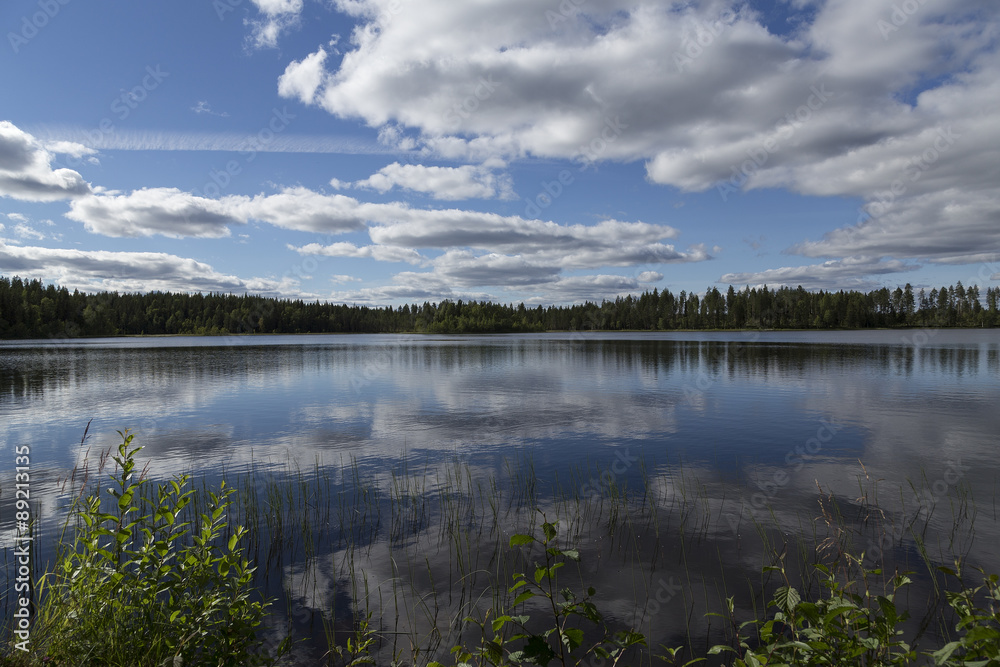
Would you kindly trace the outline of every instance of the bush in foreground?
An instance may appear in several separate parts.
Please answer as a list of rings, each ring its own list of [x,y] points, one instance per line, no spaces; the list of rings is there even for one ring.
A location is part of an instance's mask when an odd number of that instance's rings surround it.
[[[233,491],[225,486],[199,500],[185,475],[157,485],[136,475],[135,455],[142,447],[131,446],[133,436],[126,431],[113,459],[117,466],[105,504],[97,493],[79,499],[70,514],[73,540],[62,545],[55,569],[42,577],[39,586],[40,606],[32,638],[33,651],[25,657],[30,664],[148,667],[192,665],[218,666],[263,664],[272,661],[262,653],[257,633],[268,603],[254,599],[253,569],[243,555],[241,542],[247,533],[242,526],[228,532],[226,514]],[[194,516],[187,506],[198,507],[200,500],[204,511]]]

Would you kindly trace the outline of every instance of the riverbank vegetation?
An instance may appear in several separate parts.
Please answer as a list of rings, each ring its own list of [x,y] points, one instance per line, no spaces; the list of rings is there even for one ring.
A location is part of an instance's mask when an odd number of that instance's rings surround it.
[[[1000,663],[1000,581],[969,564],[980,509],[960,483],[945,494],[927,479],[896,490],[883,489],[861,468],[856,498],[817,489],[813,507],[775,497],[768,506],[720,501],[718,490],[675,467],[667,474],[640,460],[636,475],[584,463],[565,478],[541,481],[530,458],[507,459],[501,475],[483,475],[463,461],[365,468],[355,460],[303,470],[290,463],[283,473],[256,463],[229,477],[234,483],[203,481],[200,488],[184,475],[168,480],[146,479],[127,431],[116,449],[81,465],[68,484],[73,502],[57,564],[39,581],[30,653],[7,650],[7,664],[20,665],[345,665],[557,665],[594,666],[671,664],[784,665],[929,665],[994,667]]]
[[[137,293],[106,292],[87,294],[33,280],[0,277],[0,338],[72,338],[81,336],[279,334],[312,333],[501,333],[555,330],[611,330],[740,329],[752,328],[803,329],[910,327],[1000,327],[1000,288],[956,285],[915,292],[911,286],[871,291],[808,292],[802,288],[729,288],[724,292],[710,286],[703,295],[655,289],[640,295],[574,305],[545,307],[458,300],[384,307],[313,302],[231,294]]]

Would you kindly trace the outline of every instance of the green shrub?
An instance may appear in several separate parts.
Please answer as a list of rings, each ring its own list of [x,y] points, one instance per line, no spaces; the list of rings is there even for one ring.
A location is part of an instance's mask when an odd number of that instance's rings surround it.
[[[767,567],[764,571],[778,571],[786,583],[776,591],[768,605],[776,610],[772,618],[766,621],[754,620],[743,623],[737,636],[736,646],[714,646],[708,653],[736,652],[734,664],[738,667],[756,667],[762,665],[864,665],[871,666],[910,665],[917,653],[899,637],[903,633],[897,626],[908,618],[908,613],[897,609],[895,598],[897,592],[911,581],[904,575],[895,576],[886,595],[875,594],[865,585],[863,590],[857,590],[860,583],[867,584],[867,576],[881,574],[878,570],[861,571],[861,579],[850,579],[843,585],[834,572],[822,564],[815,564],[822,577],[827,594],[816,601],[803,600],[797,590],[788,582],[783,565]],[[759,644],[752,646],[753,635],[743,636],[745,628],[756,628]],[[730,616],[734,609],[733,598],[728,598]],[[860,567],[861,559],[856,559],[855,564]]]
[[[958,618],[956,629],[960,634],[959,639],[948,643],[932,654],[936,665],[951,667],[1000,667],[1000,578],[996,574],[984,575],[983,585],[973,588],[963,585],[960,564],[954,570],[942,567],[938,569],[958,580],[961,590],[957,592],[946,591],[945,595],[950,606]]]
[[[131,445],[134,436],[125,431],[114,460],[117,466],[105,506],[98,492],[78,500],[68,519],[74,530],[72,542],[62,544],[55,569],[43,576],[39,586],[41,605],[36,621],[34,660],[43,659],[47,664],[128,666],[231,665],[260,664],[271,661],[261,651],[257,630],[268,604],[253,598],[253,569],[243,555],[240,543],[247,533],[242,526],[229,531],[226,514],[232,492],[223,482],[218,492],[209,492],[207,499],[199,499],[189,486],[188,476],[180,476],[165,484],[156,484],[137,476],[135,456],[141,447]],[[204,512],[194,515],[199,500],[204,503]]]

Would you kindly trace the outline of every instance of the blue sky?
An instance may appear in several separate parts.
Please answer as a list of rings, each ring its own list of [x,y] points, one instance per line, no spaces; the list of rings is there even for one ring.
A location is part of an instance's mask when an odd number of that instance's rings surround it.
[[[274,296],[379,304],[465,298],[548,304],[595,300],[657,288],[702,292],[709,286],[783,285],[835,290],[962,283],[995,286],[1000,277],[1000,4],[968,0],[774,0],[770,2],[607,0],[179,0],[158,3],[6,0],[0,14],[0,271],[87,290],[249,291]]]

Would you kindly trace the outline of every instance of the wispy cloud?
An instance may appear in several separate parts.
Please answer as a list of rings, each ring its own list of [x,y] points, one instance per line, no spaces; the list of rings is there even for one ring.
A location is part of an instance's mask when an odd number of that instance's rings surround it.
[[[94,141],[92,128],[65,125],[33,126],[29,132],[47,142],[68,141],[93,149],[104,150],[148,151],[220,151],[237,152],[246,151],[284,153],[349,154],[375,154],[398,155],[400,151],[360,137],[343,135],[305,135],[283,134],[272,136],[264,143],[257,135],[234,132],[198,132],[116,129],[114,133],[100,134],[99,141]]]
[[[211,106],[207,101],[201,100],[194,106],[190,109],[197,114],[206,114],[224,118],[231,116],[228,112],[217,112],[212,110]]]

